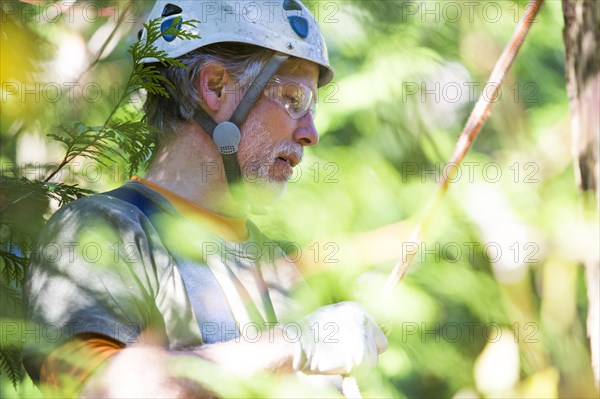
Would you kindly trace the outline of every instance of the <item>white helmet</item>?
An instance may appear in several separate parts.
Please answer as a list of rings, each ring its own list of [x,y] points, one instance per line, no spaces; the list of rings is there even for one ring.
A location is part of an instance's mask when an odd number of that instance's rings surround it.
[[[200,35],[199,39],[180,39],[172,35],[165,35],[154,44],[160,50],[164,50],[169,57],[176,58],[201,47],[216,43],[235,42],[255,45],[319,64],[320,71],[318,85],[323,86],[332,80],[334,73],[329,61],[327,48],[319,26],[309,10],[298,0],[261,1],[257,2],[244,0],[158,0],[149,15],[149,19],[162,18],[161,26],[164,31],[175,23],[178,16],[184,21],[195,20],[199,21],[194,28],[184,27],[188,32]],[[146,63],[157,62],[152,57],[142,60]],[[142,32],[141,40],[145,40],[146,32]]]

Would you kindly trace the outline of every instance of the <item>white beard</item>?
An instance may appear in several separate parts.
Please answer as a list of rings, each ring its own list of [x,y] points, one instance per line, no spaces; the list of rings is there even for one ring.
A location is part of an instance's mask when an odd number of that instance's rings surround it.
[[[244,127],[246,132],[242,139],[238,155],[241,170],[244,181],[244,187],[249,204],[254,207],[265,207],[275,204],[285,192],[287,181],[292,177],[276,173],[275,160],[280,153],[294,153],[298,159],[302,159],[303,151],[301,145],[291,142],[285,142],[276,147],[270,142],[267,127],[262,121],[249,117]]]

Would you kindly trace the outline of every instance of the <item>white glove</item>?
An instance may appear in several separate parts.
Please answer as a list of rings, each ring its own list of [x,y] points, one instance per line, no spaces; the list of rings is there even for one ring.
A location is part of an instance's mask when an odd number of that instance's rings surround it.
[[[294,370],[317,374],[346,374],[351,372],[354,368],[359,366],[374,367],[377,363],[378,355],[386,350],[388,345],[385,335],[364,309],[358,304],[351,302],[343,302],[322,307],[303,319],[300,323],[302,330],[300,338],[296,345],[293,361]]]

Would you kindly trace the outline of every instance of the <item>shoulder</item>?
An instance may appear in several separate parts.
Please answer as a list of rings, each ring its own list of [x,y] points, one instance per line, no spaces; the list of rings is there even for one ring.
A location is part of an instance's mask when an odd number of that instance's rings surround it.
[[[68,259],[76,261],[80,254],[82,264],[91,259],[96,263],[105,263],[109,261],[103,257],[124,258],[130,266],[135,268],[145,264],[160,268],[164,272],[170,268],[170,255],[153,223],[135,206],[123,200],[104,194],[98,194],[76,200],[60,208],[49,220],[41,232],[30,261],[30,267],[41,263],[45,267],[54,262],[56,267],[74,267]],[[74,252],[74,256],[50,256],[54,253],[65,255]],[[133,259],[137,262],[129,264]]]
[[[94,195],[87,197],[81,198],[59,208],[50,218],[42,231],[40,238],[42,241],[52,238],[73,236],[78,234],[81,230],[96,229],[104,227],[112,229],[127,225],[131,225],[134,210],[127,209],[127,204],[119,204],[103,195]]]
[[[38,293],[44,292],[44,298],[53,297],[42,286],[41,282],[53,280],[57,285],[70,287],[71,294],[56,293],[72,299],[75,292],[80,296],[87,297],[93,290],[99,298],[102,292],[109,289],[113,296],[125,293],[132,295],[132,287],[139,286],[140,297],[153,296],[159,291],[163,279],[172,270],[174,262],[157,231],[147,217],[135,206],[125,201],[103,194],[97,194],[74,201],[60,208],[50,219],[42,231],[36,244],[32,251],[26,273],[26,285],[30,297],[37,297]],[[89,292],[80,287],[83,281]],[[129,288],[122,289],[123,284]]]
[[[157,235],[156,230],[146,215],[135,205],[114,196],[107,192],[86,197],[76,200],[60,208],[49,220],[42,235],[50,236],[76,234],[81,231],[106,229],[128,235],[149,234]],[[168,210],[168,202],[155,196],[147,201],[159,204],[159,208]],[[126,183],[125,187],[132,187],[137,188],[135,184]]]
[[[103,194],[98,194],[78,199],[62,207],[52,216],[48,222],[49,225],[59,223],[77,223],[100,219],[104,221],[108,224],[118,225],[123,224],[127,225],[138,224],[145,217],[141,211],[132,204],[111,196]]]

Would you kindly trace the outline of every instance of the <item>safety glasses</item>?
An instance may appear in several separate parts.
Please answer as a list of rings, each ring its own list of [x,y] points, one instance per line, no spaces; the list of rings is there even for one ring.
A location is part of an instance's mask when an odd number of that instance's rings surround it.
[[[317,95],[311,88],[301,83],[285,78],[278,76],[274,76],[267,85],[264,90],[264,94],[273,102],[279,105],[286,110],[292,119],[300,119],[309,112],[314,116],[316,112],[317,104]]]

